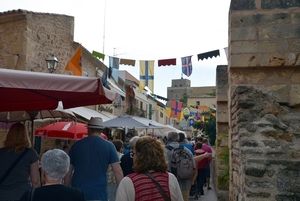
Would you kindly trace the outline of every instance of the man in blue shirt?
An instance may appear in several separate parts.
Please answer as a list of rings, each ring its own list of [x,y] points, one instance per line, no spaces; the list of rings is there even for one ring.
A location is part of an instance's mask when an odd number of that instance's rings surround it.
[[[111,142],[104,139],[100,137],[101,133],[104,128],[102,119],[98,117],[92,117],[89,122],[87,126],[88,130],[88,137],[82,139],[74,143],[69,152],[70,160],[70,166],[69,171],[65,177],[65,185],[74,187],[79,189],[83,191],[85,195],[86,200],[95,200],[108,201],[107,182],[107,170],[109,165],[111,165],[113,171],[118,185],[123,177],[123,173],[120,166],[120,162],[115,146]]]
[[[195,155],[195,153],[194,149],[191,145],[186,142],[185,134],[183,133],[179,133],[179,144],[182,144],[183,145],[190,150],[193,155]]]

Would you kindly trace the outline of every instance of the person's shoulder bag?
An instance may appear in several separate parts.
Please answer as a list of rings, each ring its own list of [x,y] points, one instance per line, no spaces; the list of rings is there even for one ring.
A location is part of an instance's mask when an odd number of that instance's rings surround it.
[[[170,199],[162,187],[155,179],[151,173],[147,172],[144,173],[154,182],[154,183],[159,191],[163,197],[165,201],[171,201]]]

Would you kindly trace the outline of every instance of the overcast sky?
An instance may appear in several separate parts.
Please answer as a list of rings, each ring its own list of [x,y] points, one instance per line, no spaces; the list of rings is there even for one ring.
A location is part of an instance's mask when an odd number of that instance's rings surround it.
[[[103,53],[107,55],[104,62],[107,66],[109,60],[108,56],[115,56],[121,58],[137,60],[135,67],[120,65],[120,70],[126,70],[139,80],[139,60],[155,60],[154,81],[154,93],[166,97],[167,95],[167,87],[171,87],[171,79],[181,79],[181,57],[193,55],[192,59],[193,71],[190,77],[183,76],[183,78],[190,79],[192,87],[203,86],[215,86],[216,65],[227,65],[227,59],[224,50],[228,45],[228,17],[230,0],[188,0],[184,1],[174,0],[83,0],[53,0],[49,1],[33,0],[1,0],[0,8],[0,12],[11,10],[22,9],[35,12],[43,12],[70,15],[75,17],[75,41],[80,43],[91,52],[94,50]],[[197,56],[199,54],[211,51],[220,49],[220,56],[198,61]],[[158,60],[177,58],[177,66],[157,67]]]

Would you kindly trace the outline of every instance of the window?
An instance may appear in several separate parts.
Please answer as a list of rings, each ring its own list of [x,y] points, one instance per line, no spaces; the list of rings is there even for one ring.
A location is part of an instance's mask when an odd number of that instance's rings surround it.
[[[196,104],[197,106],[200,105],[200,101],[196,101]]]
[[[163,114],[164,113],[160,112],[160,118],[163,118]]]

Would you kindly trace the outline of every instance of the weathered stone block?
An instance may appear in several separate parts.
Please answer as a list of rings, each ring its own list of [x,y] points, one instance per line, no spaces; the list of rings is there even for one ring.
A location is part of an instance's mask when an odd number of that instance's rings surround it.
[[[263,175],[264,175],[266,171],[266,167],[265,166],[253,165],[252,166],[250,165],[248,166],[246,166],[245,169],[245,174],[249,176],[259,177],[263,177]]]
[[[255,5],[255,0],[231,0],[230,10],[254,10],[256,8]]]
[[[300,51],[300,39],[298,38],[299,39],[295,39],[291,42],[290,49],[291,51],[297,53],[296,56],[298,56]]]
[[[216,121],[219,122],[228,122],[228,114],[227,112],[229,111],[225,110],[217,110],[216,113]]]
[[[254,141],[255,140],[246,139],[244,140],[242,140],[241,145],[241,147],[251,147],[255,148],[255,147],[259,146],[258,142]]]
[[[289,105],[292,106],[300,105],[300,84],[296,85],[291,85],[291,89],[289,95],[290,93],[290,98]]]
[[[285,53],[263,53],[261,54],[260,55],[260,61],[259,65],[261,66],[268,67],[272,67],[277,66],[275,67],[282,66],[286,65]]]
[[[267,25],[278,25],[290,23],[289,15],[288,12],[281,12],[277,13],[271,12],[265,12],[261,13],[251,13],[251,15],[247,15],[239,13],[238,14],[236,13],[231,15],[231,20],[232,28],[243,27],[250,27],[252,26],[259,27]]]
[[[233,40],[231,44],[231,57],[236,54],[254,54],[258,52],[263,52],[259,49],[260,47],[258,46],[262,46],[256,41],[235,41]],[[253,60],[252,56],[251,58],[250,56],[249,60]],[[275,46],[275,44],[272,45]],[[232,66],[232,63],[231,64]]]
[[[246,197],[250,198],[254,198],[258,200],[266,198],[269,198],[271,194],[267,192],[255,192],[247,191],[246,193]]]
[[[299,12],[292,13],[290,14],[291,18],[291,23],[294,24],[298,24],[299,26],[300,22],[300,12],[298,11]]]
[[[300,194],[295,194],[287,193],[283,193],[285,194],[276,195],[275,197],[276,201],[296,201],[300,200]]]
[[[267,181],[258,181],[251,179],[246,179],[246,181],[245,182],[248,187],[253,188],[274,188],[275,186],[275,185]]]
[[[288,87],[285,83],[285,85],[276,85],[268,86],[265,88],[271,91],[272,91],[272,95],[275,97],[277,102],[282,103],[288,103],[288,99],[289,93]],[[300,77],[300,74],[299,75]]]
[[[283,9],[295,7],[299,7],[300,6],[300,2],[297,0],[281,1],[268,0],[265,0],[261,1],[261,8],[264,9]]]
[[[282,40],[277,40],[259,41],[259,42],[257,46],[257,52],[262,53],[275,53],[270,55],[275,58],[279,57],[283,57],[278,54],[281,52],[283,52],[284,53],[289,51],[289,42],[286,40],[280,39]],[[245,53],[247,53],[246,51]],[[261,66],[263,66],[262,64]]]
[[[299,25],[296,25],[286,24],[284,25],[280,25],[274,26],[276,25],[271,26],[267,26],[261,27],[260,28],[258,32],[258,38],[261,39],[276,39],[280,38],[280,40],[284,39],[293,38],[299,38],[300,36],[300,29]]]
[[[238,106],[242,108],[249,108],[255,105],[256,101],[254,99],[248,98],[249,99],[242,100],[238,100]]]
[[[286,57],[286,66],[299,66],[300,64],[300,54],[298,53],[288,53]],[[296,49],[298,49],[298,47],[294,47],[293,45],[299,45],[294,43],[291,46],[291,48]],[[295,52],[298,51],[299,53],[300,49],[300,47],[299,50],[295,50]]]
[[[219,147],[228,147],[228,135],[218,134],[217,135],[217,143]]]
[[[300,68],[298,71],[298,69],[294,71],[291,76],[291,82],[294,84],[299,84],[300,82]]]
[[[248,40],[257,40],[257,31],[258,31],[256,27],[243,28],[243,27],[241,28],[232,28],[231,31],[230,36],[231,34],[231,38],[233,41],[237,41],[239,40],[243,41]]]
[[[279,191],[283,191],[297,193],[299,194],[300,192],[300,175],[299,171],[284,170],[278,174],[277,183],[278,186],[277,187]]]

